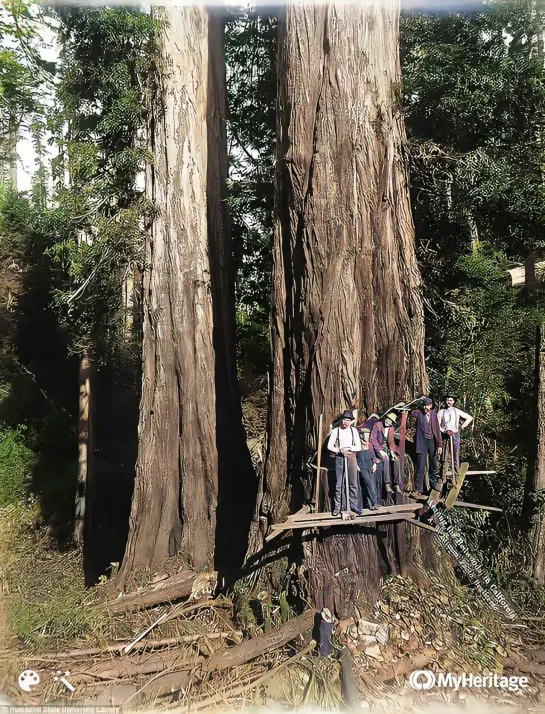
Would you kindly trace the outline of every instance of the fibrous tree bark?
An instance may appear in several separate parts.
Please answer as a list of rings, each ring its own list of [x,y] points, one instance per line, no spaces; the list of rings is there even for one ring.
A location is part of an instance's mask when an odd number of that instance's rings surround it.
[[[217,493],[217,455],[215,436],[214,354],[211,339],[213,323],[208,245],[206,187],[207,173],[207,131],[206,127],[208,50],[207,14],[204,8],[196,7],[153,7],[153,15],[163,22],[161,61],[164,65],[153,111],[150,136],[154,160],[147,177],[148,194],[158,209],[148,236],[147,257],[149,262],[144,278],[143,379],[139,429],[139,449],[129,535],[121,576],[130,570],[155,565],[180,551],[192,566],[199,568],[209,563],[213,550]]]
[[[121,584],[130,570],[157,565],[178,552],[189,566],[198,569],[211,563],[216,540],[233,545],[233,534],[240,536],[240,514],[220,508],[221,532],[216,532],[216,509],[225,503],[224,494],[230,491],[240,498],[240,483],[251,480],[251,463],[245,441],[236,375],[235,325],[230,247],[225,201],[225,183],[227,171],[225,68],[222,19],[199,6],[192,6],[153,7],[153,15],[162,22],[162,35],[159,84],[152,112],[150,139],[154,159],[147,176],[147,191],[157,210],[148,238],[146,267],[143,284],[143,382],[139,430],[139,450],[128,543],[120,575]]]
[[[400,66],[398,48],[399,0],[385,0],[379,3],[306,5],[288,1],[279,29],[276,198],[276,222],[273,251],[272,365],[263,511],[277,520],[286,510],[290,492],[293,507],[303,497],[300,489],[307,460],[315,449],[315,426],[322,412],[326,424],[357,395],[369,411],[384,408],[396,401],[426,391],[427,381],[424,359],[424,326],[419,273],[416,261],[405,152],[405,134],[400,105]]]

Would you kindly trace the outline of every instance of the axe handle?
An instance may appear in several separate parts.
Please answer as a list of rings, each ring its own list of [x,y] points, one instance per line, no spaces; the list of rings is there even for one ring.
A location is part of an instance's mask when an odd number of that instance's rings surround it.
[[[319,497],[321,474],[322,467],[321,466],[322,444],[322,424],[323,416],[324,415],[320,414],[319,419],[318,432],[317,455],[317,473],[316,477],[315,498],[315,506],[316,512],[319,512]]]

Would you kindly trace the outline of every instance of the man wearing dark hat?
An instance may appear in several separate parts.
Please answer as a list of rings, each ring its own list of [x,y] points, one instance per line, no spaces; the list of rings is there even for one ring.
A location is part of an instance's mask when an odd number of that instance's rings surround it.
[[[335,460],[336,483],[333,516],[338,516],[342,508],[343,490],[343,477],[346,464],[348,474],[349,496],[350,504],[345,506],[361,516],[361,510],[359,504],[359,489],[357,465],[357,454],[361,449],[360,437],[355,427],[350,425],[354,417],[352,412],[346,410],[342,415],[342,419],[340,425],[332,429],[328,443],[328,448]]]
[[[422,400],[422,406],[411,414],[411,420],[415,421],[416,432],[415,434],[417,461],[417,470],[415,480],[415,489],[418,494],[424,495],[424,479],[426,464],[428,465],[429,488],[433,490],[437,477],[437,456],[441,454],[442,442],[437,414],[433,409],[433,401],[427,397]]]
[[[383,420],[376,421],[372,428],[371,435],[371,444],[382,468],[383,482],[388,493],[392,493],[391,482],[390,458],[394,462],[393,466],[394,474],[394,482],[396,492],[400,493],[399,478],[399,470],[395,468],[394,464],[398,461],[398,450],[395,444],[394,431],[397,415],[393,412],[389,412]]]
[[[445,398],[445,406],[438,413],[438,417],[440,429],[443,440],[443,446],[446,447],[451,436],[452,440],[454,455],[455,468],[457,472],[460,464],[460,434],[461,430],[466,428],[473,421],[473,417],[455,406],[456,402],[456,397],[449,393]]]

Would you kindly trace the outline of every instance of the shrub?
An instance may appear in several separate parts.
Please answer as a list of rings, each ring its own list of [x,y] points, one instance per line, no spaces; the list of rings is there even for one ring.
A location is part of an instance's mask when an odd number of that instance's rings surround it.
[[[25,430],[24,426],[13,428],[0,424],[0,508],[17,502],[25,496],[30,485],[32,470],[36,458],[34,453],[25,443],[24,434]]]

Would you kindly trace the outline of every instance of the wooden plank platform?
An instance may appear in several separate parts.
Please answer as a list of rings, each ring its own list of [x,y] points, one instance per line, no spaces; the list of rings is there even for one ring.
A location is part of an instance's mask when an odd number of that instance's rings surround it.
[[[407,504],[401,504],[379,507],[377,510],[365,509],[361,512],[363,517],[393,513],[403,512],[404,511],[411,512],[420,508],[420,504],[409,503]],[[308,521],[319,521],[325,518],[341,518],[340,516],[336,517],[331,516],[331,512],[305,513],[300,511],[287,517],[287,522]]]
[[[360,526],[371,525],[378,523],[401,521],[406,521],[411,523],[415,522],[414,518],[410,512],[404,512],[357,517],[347,520],[342,520],[341,516],[325,518],[321,520],[295,521],[287,521],[281,524],[274,525],[271,533],[267,536],[266,541],[269,541],[276,537],[282,531],[299,529],[308,530],[325,527],[346,526]]]
[[[436,533],[436,529],[428,524],[418,520],[416,512],[426,507],[427,497],[414,503],[400,504],[380,507],[376,510],[364,509],[362,516],[357,516],[343,521],[342,515],[333,517],[330,513],[311,513],[309,508],[305,507],[294,514],[290,515],[284,523],[273,525],[271,532],[266,538],[267,543],[284,532],[290,530],[312,530],[324,527],[349,526],[362,526],[382,523],[404,521],[429,531]],[[459,507],[501,512],[499,508],[460,501],[456,501],[454,505]]]

